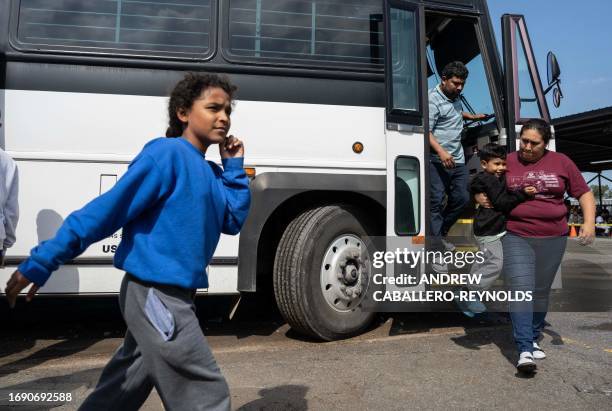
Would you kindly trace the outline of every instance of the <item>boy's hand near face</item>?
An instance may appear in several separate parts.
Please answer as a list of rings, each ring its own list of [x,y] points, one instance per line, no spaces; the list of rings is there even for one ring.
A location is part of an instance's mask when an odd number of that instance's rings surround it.
[[[239,139],[231,135],[226,138],[224,142],[219,144],[219,149],[220,155],[222,159],[227,158],[239,158],[244,157],[244,149],[243,142]]]
[[[528,186],[523,189],[524,193],[528,195],[529,196],[535,196],[536,193],[537,195],[537,190],[535,187],[531,186]]]

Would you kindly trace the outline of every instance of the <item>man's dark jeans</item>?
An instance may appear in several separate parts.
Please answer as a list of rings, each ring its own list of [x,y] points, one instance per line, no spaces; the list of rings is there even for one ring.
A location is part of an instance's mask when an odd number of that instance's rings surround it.
[[[430,161],[430,194],[431,232],[432,236],[437,237],[445,236],[453,225],[458,219],[469,200],[468,183],[468,168],[463,164],[458,164],[453,168],[448,169],[443,167],[442,163]],[[445,207],[444,201],[445,195],[448,197]]]

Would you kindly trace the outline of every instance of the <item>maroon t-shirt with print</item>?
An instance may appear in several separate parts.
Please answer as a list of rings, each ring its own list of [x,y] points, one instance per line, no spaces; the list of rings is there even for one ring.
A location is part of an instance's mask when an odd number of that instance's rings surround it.
[[[507,158],[507,166],[506,179],[508,190],[514,191],[523,189],[528,186],[533,186],[538,190],[534,199],[523,202],[512,210],[507,221],[507,231],[524,237],[541,237],[562,236],[567,234],[568,230],[566,217],[567,209],[564,203],[564,196],[566,192],[572,197],[577,198],[590,190],[577,167],[566,155],[551,151],[546,151],[543,157],[535,163],[528,163],[520,160],[517,152],[510,153]]]

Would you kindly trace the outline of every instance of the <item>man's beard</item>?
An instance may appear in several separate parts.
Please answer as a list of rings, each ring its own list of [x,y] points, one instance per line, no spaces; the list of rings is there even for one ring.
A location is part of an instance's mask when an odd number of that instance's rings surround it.
[[[444,91],[444,93],[448,98],[453,100],[459,97],[460,95],[460,93],[455,91],[455,92],[448,91]]]
[[[460,97],[462,93],[459,91],[457,91],[453,93],[453,98],[458,98]]]

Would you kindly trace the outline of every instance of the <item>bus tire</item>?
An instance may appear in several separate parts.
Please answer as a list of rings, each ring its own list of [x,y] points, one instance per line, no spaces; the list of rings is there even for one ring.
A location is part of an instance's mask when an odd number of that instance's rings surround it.
[[[275,297],[280,311],[293,330],[311,337],[328,341],[350,337],[364,330],[373,320],[375,313],[361,310],[361,303],[366,296],[366,290],[370,282],[369,263],[369,253],[373,252],[373,246],[367,237],[374,234],[373,225],[358,209],[349,205],[329,205],[308,210],[297,216],[287,227],[283,234],[276,252],[273,275]]]

